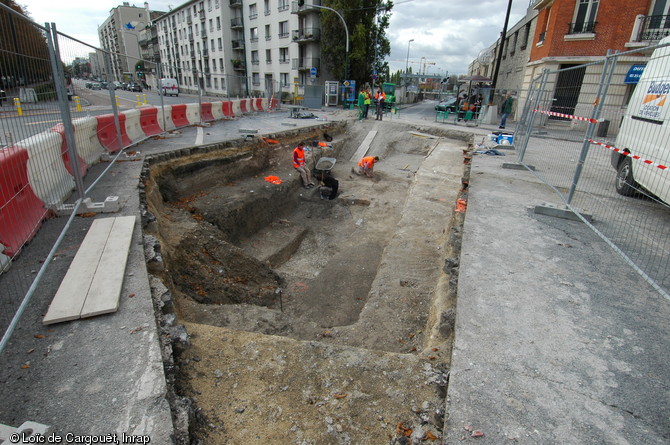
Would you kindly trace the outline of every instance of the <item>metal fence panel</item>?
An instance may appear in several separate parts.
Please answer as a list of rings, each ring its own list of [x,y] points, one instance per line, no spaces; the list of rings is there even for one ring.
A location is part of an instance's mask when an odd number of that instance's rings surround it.
[[[551,71],[546,71],[532,82],[526,107],[520,119],[516,138],[519,160],[555,191],[564,206],[578,215],[628,262],[628,270],[637,272],[667,298],[670,293],[670,206],[643,188],[630,184],[636,191],[635,196],[623,196],[617,193],[616,182],[617,170],[612,154],[618,147],[620,126],[626,112],[635,114],[637,104],[628,103],[634,86],[621,88],[627,68],[617,65],[627,54],[609,54],[598,62]],[[655,155],[635,162],[661,164],[668,158],[659,152]],[[632,138],[643,142],[649,136],[641,132]],[[668,170],[661,170],[669,183]],[[670,149],[665,138],[665,148]]]

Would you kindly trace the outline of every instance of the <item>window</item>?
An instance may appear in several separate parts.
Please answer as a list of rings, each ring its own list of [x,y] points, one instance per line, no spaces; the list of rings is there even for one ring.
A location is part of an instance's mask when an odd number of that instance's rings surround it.
[[[259,73],[252,73],[252,84],[256,86],[260,85],[260,77]]]
[[[210,42],[210,48],[213,53],[215,50],[215,46],[214,39],[211,39]]]
[[[210,32],[213,32],[214,31],[213,24],[213,19],[209,19],[209,28]]]
[[[254,65],[258,65],[259,63],[259,55],[257,50],[253,50],[255,51],[251,51],[251,63]]]
[[[218,78],[214,78],[214,88],[216,89],[220,88],[218,86]]]
[[[265,39],[267,40],[271,40],[271,29],[270,25],[265,25]]]
[[[283,47],[285,48],[279,48],[279,62],[282,63],[289,63],[289,54],[288,47]]]
[[[515,53],[516,48],[518,39],[519,31],[516,31],[512,38],[512,41],[510,49],[510,56],[513,56]]]
[[[258,42],[258,28],[256,27],[252,27],[254,28],[250,28],[250,42]]]
[[[218,50],[221,51],[222,51],[222,39],[220,38],[218,38]]]
[[[531,23],[530,22],[525,25],[523,34],[522,35],[522,41],[520,46],[520,50],[524,50],[526,49],[530,32]]]
[[[268,63],[268,64],[272,62],[272,53],[271,49],[266,49],[266,63]]]
[[[574,22],[571,27],[570,33],[592,33],[595,29],[595,21],[599,0],[578,0],[574,17]]]
[[[283,22],[279,22],[279,38],[287,38],[289,34],[288,27],[288,21],[281,21]]]
[[[278,7],[278,11],[281,12],[289,9],[289,0],[279,0]]]
[[[217,70],[216,63],[216,59],[212,59],[211,63],[212,67],[212,71],[216,71]]]
[[[222,57],[221,59],[220,57],[219,62],[220,69],[223,73],[224,70],[224,66]],[[223,88],[223,84],[222,82],[222,86]]]
[[[215,9],[219,9],[220,5],[220,0],[215,0]]]
[[[207,0],[208,11],[212,11],[212,0]]]
[[[284,88],[288,86],[289,78],[289,74],[287,73],[280,73],[280,88]]]
[[[271,14],[269,0],[264,0],[264,13],[266,16]]]
[[[258,15],[257,11],[257,7],[256,3],[249,5],[249,19],[251,20],[256,19]]]
[[[217,30],[221,30],[221,24],[220,17],[216,17],[216,28]]]

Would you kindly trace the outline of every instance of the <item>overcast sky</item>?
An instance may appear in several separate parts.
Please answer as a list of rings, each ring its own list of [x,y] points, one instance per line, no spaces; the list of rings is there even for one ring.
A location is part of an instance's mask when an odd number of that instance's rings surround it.
[[[388,35],[391,42],[391,54],[388,60],[392,71],[405,69],[409,39],[415,39],[409,46],[409,62],[414,72],[422,68],[421,58],[436,65],[426,64],[425,69],[428,74],[440,73],[463,74],[467,72],[468,65],[483,49],[489,47],[498,37],[504,24],[508,0],[396,0],[392,13]],[[98,47],[97,27],[109,16],[109,11],[123,1],[103,0],[29,0],[25,3],[19,0],[20,4],[25,4],[33,19],[40,24],[55,22],[58,30]],[[522,18],[529,4],[529,0],[513,0],[509,28]],[[149,5],[152,10],[168,10],[170,5],[176,7],[184,2],[161,0],[150,1]],[[143,1],[129,1],[131,5],[142,7]]]

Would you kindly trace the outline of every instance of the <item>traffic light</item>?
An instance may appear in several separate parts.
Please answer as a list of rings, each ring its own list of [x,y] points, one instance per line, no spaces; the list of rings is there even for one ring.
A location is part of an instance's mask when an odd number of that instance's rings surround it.
[[[142,64],[139,62],[137,62],[135,67],[136,69],[136,71],[140,71],[142,67]]]

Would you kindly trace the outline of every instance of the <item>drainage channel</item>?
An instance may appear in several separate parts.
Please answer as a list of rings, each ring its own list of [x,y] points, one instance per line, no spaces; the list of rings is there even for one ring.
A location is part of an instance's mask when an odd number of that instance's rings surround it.
[[[144,170],[145,248],[160,322],[165,331],[166,370],[175,393],[171,400],[180,443],[379,443],[381,437],[440,437],[442,428],[455,310],[455,300],[463,213],[458,211],[457,201],[465,197],[469,167],[462,161],[467,142],[418,133],[396,123],[383,128],[367,152],[382,158],[372,179],[353,175],[351,157],[369,129],[352,123],[327,129],[334,139],[325,152],[314,149],[312,163],[325,154],[338,160],[330,173],[340,181],[340,193],[334,201],[321,199],[318,188],[304,190],[290,162],[292,147],[301,140],[319,139],[323,128],[313,129],[311,133],[272,135],[278,144],[231,142],[214,149],[195,148],[180,155],[150,160]],[[269,174],[283,179],[281,185],[263,181]]]

